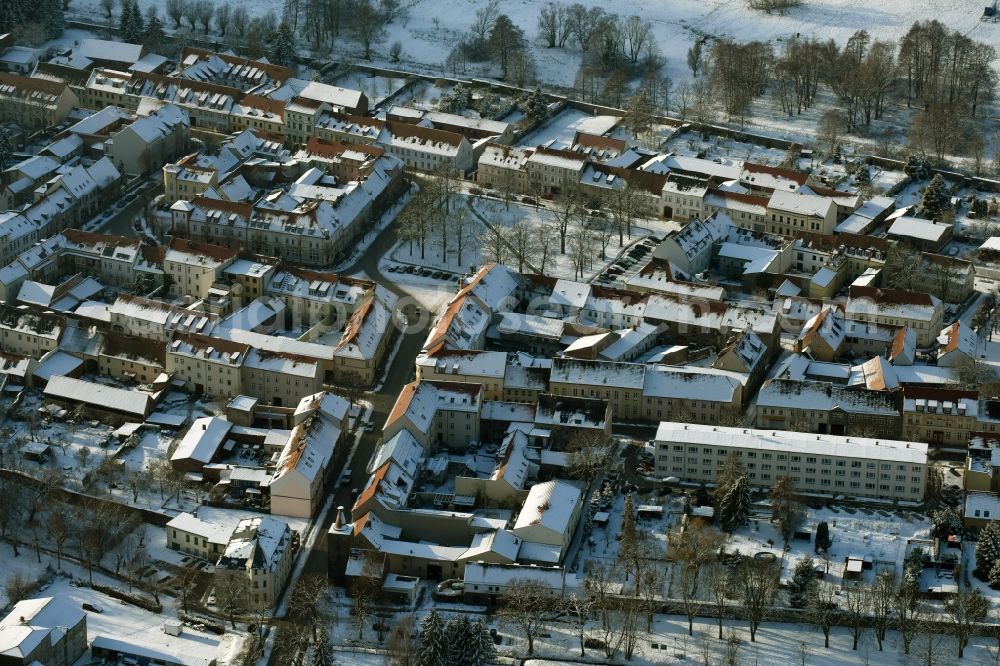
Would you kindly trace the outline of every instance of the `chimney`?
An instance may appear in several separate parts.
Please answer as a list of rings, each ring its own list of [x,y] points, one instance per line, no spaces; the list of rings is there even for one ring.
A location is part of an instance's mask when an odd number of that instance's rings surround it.
[[[337,507],[337,513],[336,518],[334,524],[334,529],[342,529],[346,522],[344,512],[344,506],[341,505]]]

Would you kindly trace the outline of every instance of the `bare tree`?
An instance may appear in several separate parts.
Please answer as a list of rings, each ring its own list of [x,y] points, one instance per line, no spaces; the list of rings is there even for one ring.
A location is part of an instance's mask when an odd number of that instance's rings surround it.
[[[872,624],[875,633],[879,651],[882,651],[887,632],[891,625],[896,593],[895,576],[890,570],[879,573],[876,577],[874,585],[869,590],[870,599],[869,606],[871,614]]]
[[[734,578],[734,589],[750,628],[751,642],[755,641],[757,631],[770,609],[778,588],[778,573],[775,563],[765,560],[760,560],[753,558],[744,558],[737,566]]]
[[[528,221],[522,219],[517,221],[510,227],[508,238],[511,247],[512,257],[517,263],[519,273],[524,273],[526,265],[533,260],[536,250],[537,235]]]
[[[5,584],[5,590],[7,597],[7,603],[11,605],[15,604],[27,598],[31,593],[31,583],[19,572],[15,572],[6,579]]]
[[[408,613],[397,618],[386,644],[390,666],[417,666],[419,642],[419,628],[412,613]]]
[[[357,640],[363,640],[365,624],[368,616],[372,614],[375,604],[381,596],[383,575],[383,564],[378,553],[371,551],[364,551],[361,572],[352,585],[352,593],[354,600],[355,619],[358,631]]]
[[[296,621],[309,630],[311,641],[316,642],[324,631],[328,622],[324,601],[327,597],[329,592],[329,584],[325,576],[313,574],[301,577],[296,584],[289,601],[289,613]]]
[[[793,478],[787,475],[779,478],[772,487],[770,494],[772,513],[772,522],[777,522],[785,545],[787,546],[803,517],[804,512],[798,501],[797,489]]]
[[[174,23],[174,30],[179,29],[181,25],[181,22],[185,15],[185,0],[166,0],[165,9],[166,14]],[[110,5],[111,0],[102,0],[102,4],[107,1]]]
[[[231,11],[230,24],[241,42],[246,33],[250,20],[248,11],[243,4],[239,4]]]
[[[244,570],[228,570],[222,569],[216,571],[215,577],[216,583],[216,596],[218,608],[230,622],[232,628],[236,629],[236,618],[250,609],[250,593],[249,580]]]
[[[723,640],[723,623],[728,614],[728,600],[732,593],[731,570],[716,559],[708,563],[703,570],[703,576],[706,582],[709,603],[717,620],[718,632],[718,640]]]
[[[545,42],[548,48],[554,48],[561,45],[559,40],[565,32],[564,26],[566,22],[566,6],[560,2],[550,2],[540,10],[538,22],[539,35]]]
[[[843,618],[852,634],[852,650],[857,650],[860,638],[866,626],[870,607],[871,598],[865,586],[859,582],[845,584],[842,590],[843,604]]]
[[[509,233],[508,228],[499,220],[493,220],[488,222],[482,238],[482,249],[483,257],[490,261],[498,263],[505,263],[510,253],[508,238]]]
[[[77,526],[72,516],[72,512],[69,507],[61,502],[57,502],[53,505],[48,513],[48,533],[54,545],[57,559],[57,570],[61,570],[61,562],[67,542],[74,536]]]
[[[192,597],[196,590],[201,576],[201,572],[197,567],[192,565],[181,569],[174,578],[174,585],[177,592],[177,601],[182,611],[185,613],[189,612],[190,604]]]
[[[500,617],[509,623],[519,628],[524,635],[528,645],[527,655],[533,655],[535,637],[545,623],[545,617],[552,607],[552,602],[547,590],[539,583],[528,580],[514,580],[501,595],[500,606],[498,613]]]
[[[197,20],[202,24],[203,30],[203,34],[207,34],[211,26],[212,19],[215,13],[215,9],[212,0],[195,0],[194,4]]]
[[[187,20],[190,25],[191,30],[195,30],[197,27],[197,22],[200,16],[197,4],[199,0],[184,0],[182,5],[184,18]]]
[[[582,207],[582,193],[578,186],[570,186],[562,190],[555,198],[554,214],[560,241],[560,254],[567,254],[567,237],[572,221],[576,218],[579,211]]]
[[[553,227],[548,224],[541,224],[535,227],[538,269],[543,275],[547,274],[547,270],[554,248],[556,242]]]
[[[384,34],[384,28],[381,15],[370,0],[359,0],[355,7],[353,21],[355,39],[361,46],[363,50],[363,57],[367,60],[371,60],[373,45],[381,40]]]
[[[957,655],[959,659],[963,658],[965,649],[973,632],[975,627],[986,619],[990,606],[989,600],[984,597],[978,588],[973,588],[959,581],[957,592],[945,603],[946,613],[952,624],[953,631],[957,644]]]
[[[220,33],[220,36],[225,37],[226,33],[231,21],[232,15],[232,7],[227,3],[221,3],[215,9],[215,17],[216,25]]]
[[[824,647],[828,649],[830,632],[839,614],[837,603],[837,590],[833,585],[825,581],[820,581],[813,588],[807,600],[806,612],[811,622],[821,629],[824,636]]]
[[[636,15],[627,18],[621,25],[622,43],[625,54],[629,62],[633,65],[638,64],[640,57],[654,39],[650,22],[643,19]]]
[[[584,433],[573,436],[566,445],[566,450],[569,454],[567,473],[572,477],[584,480],[588,486],[607,468],[614,451],[613,445],[603,433]]]
[[[499,4],[499,0],[490,0],[487,4],[477,10],[474,17],[473,24],[471,28],[472,32],[481,43],[486,41],[500,15]]]
[[[581,658],[586,656],[585,643],[586,643],[587,625],[590,615],[595,604],[595,598],[584,591],[579,590],[570,594],[565,600],[565,608],[568,614],[572,617],[579,642],[580,652]]]

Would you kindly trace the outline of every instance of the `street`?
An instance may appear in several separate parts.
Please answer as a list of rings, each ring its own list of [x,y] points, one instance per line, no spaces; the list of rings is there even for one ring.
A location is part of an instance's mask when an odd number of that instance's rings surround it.
[[[327,543],[324,535],[336,517],[336,506],[344,506],[349,520],[352,503],[351,488],[361,488],[366,483],[368,475],[365,469],[381,437],[381,429],[401,389],[409,380],[414,368],[414,361],[428,332],[429,322],[421,319],[421,324],[403,333],[397,349],[384,376],[382,387],[378,392],[369,392],[363,398],[373,404],[372,421],[375,425],[375,430],[363,434],[349,467],[351,471],[351,483],[336,489],[333,510],[328,513],[312,550],[306,554],[307,561],[303,571],[304,575],[314,574],[327,575]],[[340,272],[348,275],[363,272],[372,280],[402,297],[407,295],[405,291],[379,271],[378,264],[381,257],[390,250],[397,240],[395,227],[391,224],[375,240],[364,254],[355,262]],[[412,317],[414,305],[406,299],[403,313]],[[339,478],[340,470],[333,470],[330,479]]]

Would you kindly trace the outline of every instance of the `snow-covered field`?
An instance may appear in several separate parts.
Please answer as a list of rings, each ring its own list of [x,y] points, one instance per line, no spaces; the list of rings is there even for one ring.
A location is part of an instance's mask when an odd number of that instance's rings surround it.
[[[654,35],[666,59],[670,76],[679,81],[691,77],[685,63],[685,54],[694,38],[707,35],[745,40],[778,40],[797,34],[835,40],[842,44],[857,30],[866,29],[875,39],[899,39],[914,21],[936,19],[974,39],[995,42],[1000,26],[979,22],[983,3],[955,0],[934,0],[918,3],[895,0],[873,3],[862,0],[808,0],[784,15],[763,13],[749,9],[745,0],[672,0],[637,4],[632,0],[578,0],[585,6],[597,6],[623,17],[638,14],[652,23]],[[487,0],[413,0],[403,3],[409,15],[389,25],[386,37],[375,49],[374,60],[387,65],[390,45],[398,39],[404,45],[400,66],[415,65],[439,70],[450,49],[471,26],[477,9],[485,5]],[[548,49],[536,42],[533,47],[541,79],[555,84],[571,85],[580,61],[579,52],[574,49]],[[500,7],[531,39],[536,36],[538,14],[548,0],[501,1]],[[281,17],[284,0],[247,0],[242,3],[253,16],[272,12]],[[98,0],[73,0],[69,15],[96,19],[103,16]],[[340,43],[334,52],[339,57],[358,57],[362,52],[357,44]],[[156,5],[162,17],[165,0],[139,0],[141,10]]]

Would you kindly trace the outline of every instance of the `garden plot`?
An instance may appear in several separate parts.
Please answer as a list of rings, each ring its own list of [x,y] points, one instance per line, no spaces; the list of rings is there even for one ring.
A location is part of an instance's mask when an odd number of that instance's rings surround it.
[[[770,523],[768,509],[751,520],[751,524],[735,531],[725,546],[726,550],[750,556],[763,552],[773,553],[783,563],[782,579],[790,578],[797,562],[805,556],[810,556],[819,563],[829,562],[829,580],[838,585],[842,583],[847,556],[869,558],[874,562],[894,566],[897,574],[901,572],[909,541],[919,542],[929,538],[930,520],[911,512],[895,512],[889,509],[877,510],[850,507],[836,508],[808,509],[800,530],[814,536],[817,524],[823,521],[829,524],[832,544],[826,558],[816,554],[811,541],[791,539],[786,553],[778,527]],[[875,568],[862,572],[870,584],[874,578]]]

